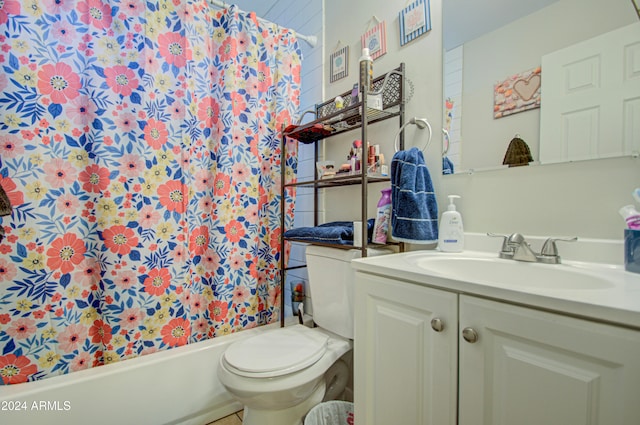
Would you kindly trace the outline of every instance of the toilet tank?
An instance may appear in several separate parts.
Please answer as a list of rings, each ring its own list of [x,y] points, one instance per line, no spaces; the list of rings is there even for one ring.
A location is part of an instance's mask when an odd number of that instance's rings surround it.
[[[355,273],[350,264],[352,259],[361,257],[361,251],[357,249],[348,250],[312,245],[308,245],[306,249],[306,258],[313,318],[314,322],[320,327],[330,331],[346,338],[353,339],[354,298],[353,300]],[[367,255],[371,256],[392,253],[390,249],[378,249],[368,248]]]

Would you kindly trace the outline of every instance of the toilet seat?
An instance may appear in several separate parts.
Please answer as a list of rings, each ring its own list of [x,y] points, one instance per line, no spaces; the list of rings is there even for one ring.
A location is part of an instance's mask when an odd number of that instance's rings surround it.
[[[316,332],[312,329],[302,325],[297,325],[283,328],[275,329],[233,344],[225,352],[222,358],[226,366],[239,376],[262,378],[276,377],[299,371],[316,363],[326,352],[329,338],[325,333]]]

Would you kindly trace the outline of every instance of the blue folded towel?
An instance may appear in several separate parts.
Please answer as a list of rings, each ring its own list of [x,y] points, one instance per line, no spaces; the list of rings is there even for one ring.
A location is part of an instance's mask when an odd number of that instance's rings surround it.
[[[391,163],[392,207],[392,237],[398,241],[419,244],[437,243],[438,237],[438,212],[437,203],[430,175],[421,150],[414,147],[407,151],[400,151],[395,154]]]
[[[353,239],[354,235],[353,228],[353,222],[349,221],[335,221],[312,227],[300,227],[288,230],[284,233],[284,237],[302,240],[311,243],[316,243],[348,245],[353,245]],[[371,240],[375,219],[369,219],[367,223],[368,236],[368,240]]]
[[[445,175],[454,174],[454,165],[453,163],[448,157],[444,156],[443,159],[443,173],[441,174]]]

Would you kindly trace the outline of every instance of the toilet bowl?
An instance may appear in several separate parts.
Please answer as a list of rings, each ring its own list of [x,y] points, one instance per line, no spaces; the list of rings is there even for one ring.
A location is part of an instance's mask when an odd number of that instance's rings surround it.
[[[328,398],[336,398],[343,392],[350,372],[346,362],[342,358],[349,355],[352,348],[352,341],[320,328],[311,328],[301,325],[296,325],[271,330],[232,345],[223,355],[218,366],[218,376],[221,382],[233,396],[245,406],[243,420],[243,425],[301,425],[305,414],[315,405]],[[330,387],[331,395],[326,391]]]
[[[218,378],[231,395],[245,406],[242,425],[300,425],[308,411],[320,402],[340,398],[351,375],[350,364],[353,334],[353,284],[355,277],[350,261],[361,256],[361,250],[347,250],[309,245],[306,249],[307,268],[314,321],[318,327],[312,328],[301,325],[273,329],[230,345],[220,360],[218,367]],[[379,255],[393,251],[368,249],[368,255]]]

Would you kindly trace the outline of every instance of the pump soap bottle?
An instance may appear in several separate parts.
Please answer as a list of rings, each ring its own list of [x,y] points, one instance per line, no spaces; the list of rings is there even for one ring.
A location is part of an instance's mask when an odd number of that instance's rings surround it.
[[[461,197],[457,195],[448,195],[449,203],[447,210],[442,215],[440,223],[439,233],[438,250],[445,252],[462,252],[464,245],[464,237],[463,224],[461,215],[456,209],[454,200]]]

